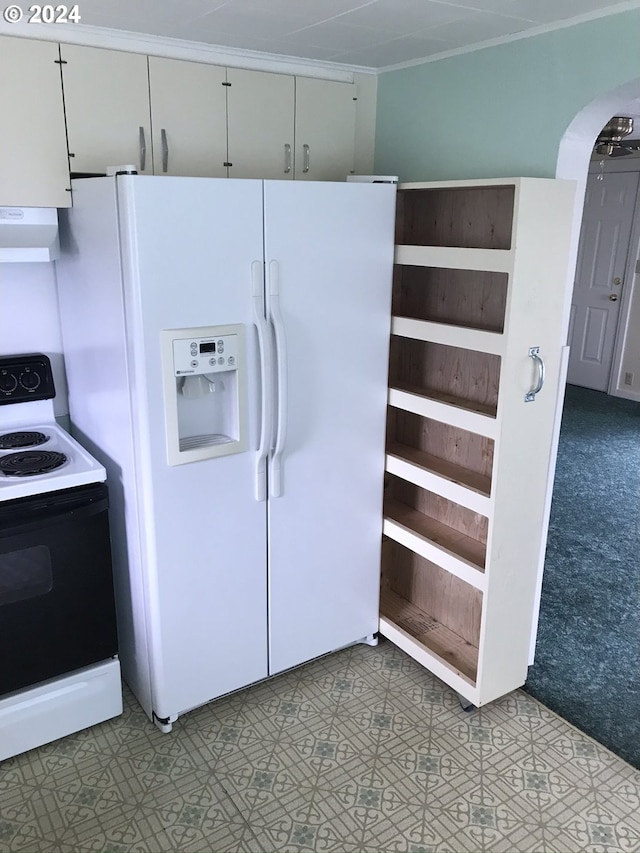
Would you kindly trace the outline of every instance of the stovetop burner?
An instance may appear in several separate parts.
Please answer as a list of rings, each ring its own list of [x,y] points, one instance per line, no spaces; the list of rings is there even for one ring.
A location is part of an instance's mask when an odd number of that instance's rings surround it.
[[[20,431],[7,433],[0,435],[0,450],[8,450],[27,447],[34,447],[42,444],[49,440],[45,433],[34,431]]]
[[[26,451],[12,454],[0,458],[0,471],[8,476],[19,477],[27,477],[50,472],[60,467],[67,461],[67,457],[62,453],[51,451]]]

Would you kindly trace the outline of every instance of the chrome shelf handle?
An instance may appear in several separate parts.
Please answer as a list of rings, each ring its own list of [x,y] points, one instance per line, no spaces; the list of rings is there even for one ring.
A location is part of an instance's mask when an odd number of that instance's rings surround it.
[[[306,174],[310,169],[310,146],[307,144],[303,144],[303,167],[302,172]]]
[[[166,131],[163,127],[161,130],[162,162],[162,169],[165,174],[168,170],[168,166],[169,150]]]
[[[287,174],[291,172],[292,162],[292,152],[291,145],[287,143],[288,144],[284,144],[284,173]]]
[[[144,171],[146,166],[146,151],[145,130],[143,126],[139,126],[139,146],[140,168],[140,172]]]
[[[545,378],[545,364],[540,354],[540,347],[530,347],[527,355],[532,358],[538,370],[538,377],[536,385],[531,390],[525,394],[524,399],[525,402],[531,402],[535,401],[536,396],[541,390],[543,386]]]

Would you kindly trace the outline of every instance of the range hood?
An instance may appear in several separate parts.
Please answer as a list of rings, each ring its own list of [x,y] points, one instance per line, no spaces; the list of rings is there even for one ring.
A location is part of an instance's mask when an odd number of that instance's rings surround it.
[[[12,207],[0,207],[0,262],[33,262],[52,261],[59,257],[58,217],[56,208]]]

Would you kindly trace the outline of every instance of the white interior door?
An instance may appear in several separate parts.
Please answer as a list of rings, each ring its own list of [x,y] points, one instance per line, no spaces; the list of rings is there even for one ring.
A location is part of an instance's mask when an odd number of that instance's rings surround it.
[[[608,387],[620,307],[624,273],[638,188],[639,172],[622,172],[588,176],[568,338],[571,346],[567,382],[600,391],[607,391]]]
[[[386,408],[386,389],[395,204],[395,187],[389,185],[281,182],[265,182],[265,250],[269,310],[277,314],[274,293],[277,289],[286,341],[286,362],[279,343],[279,427],[287,427],[281,460],[282,492],[277,497],[273,464],[269,473],[269,626],[270,674],[276,673],[377,632]]]

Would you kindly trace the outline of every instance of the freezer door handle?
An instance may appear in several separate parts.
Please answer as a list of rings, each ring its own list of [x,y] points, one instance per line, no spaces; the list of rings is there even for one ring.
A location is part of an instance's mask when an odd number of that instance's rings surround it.
[[[256,487],[255,496],[257,501],[266,501],[266,482],[267,460],[271,445],[272,424],[273,420],[272,407],[273,394],[271,385],[272,367],[271,347],[269,330],[266,318],[264,292],[264,266],[262,261],[254,261],[251,268],[252,278],[252,298],[254,318],[258,338],[261,378],[261,407],[260,440],[256,456]]]
[[[269,276],[269,318],[273,326],[276,351],[277,399],[277,422],[275,446],[271,462],[271,475],[270,492],[272,497],[279,497],[283,494],[282,471],[282,457],[286,442],[287,424],[287,366],[286,339],[280,305],[279,263],[273,259],[269,264],[268,272]]]

